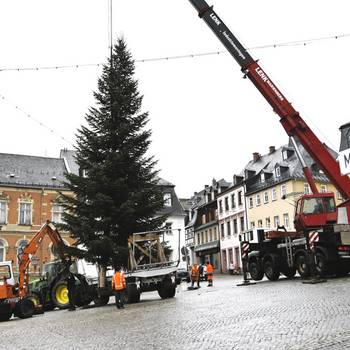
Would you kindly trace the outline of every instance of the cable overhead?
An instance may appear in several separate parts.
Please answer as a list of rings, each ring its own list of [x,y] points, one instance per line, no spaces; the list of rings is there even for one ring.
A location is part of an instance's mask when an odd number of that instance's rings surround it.
[[[285,42],[255,46],[246,48],[247,51],[252,50],[261,49],[276,48],[285,47],[302,46],[306,46],[318,42],[328,40],[345,38],[350,37],[350,33],[348,34],[342,34],[323,37]],[[103,66],[103,63],[91,63],[87,64],[83,64],[61,65],[54,66],[32,67],[4,68],[0,68],[0,72],[11,71],[32,71],[47,70],[70,69],[88,67],[96,67]],[[180,55],[161,57],[150,58],[140,59],[135,60],[135,63],[142,63],[160,61],[167,61],[172,60],[192,58],[215,55],[227,54],[227,51],[210,51],[212,52],[197,53]],[[112,30],[110,27],[110,32],[109,34],[111,42],[110,44],[112,48],[112,36],[111,32]],[[111,22],[108,26],[111,27]]]
[[[22,109],[22,108],[15,104],[10,101],[1,94],[0,93],[0,98],[5,102],[10,105],[14,108],[19,111],[27,117],[29,118],[38,124],[42,127],[48,130],[53,134],[57,136],[69,144],[74,147],[74,145],[68,140],[52,129],[48,126],[41,122],[40,120],[36,119],[33,117],[28,113]]]

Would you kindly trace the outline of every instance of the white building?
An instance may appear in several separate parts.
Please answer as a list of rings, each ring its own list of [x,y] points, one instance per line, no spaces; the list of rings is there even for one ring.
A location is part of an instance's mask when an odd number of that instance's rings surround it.
[[[220,238],[221,262],[221,268],[223,273],[228,272],[229,266],[232,261],[236,270],[240,270],[242,266],[241,261],[240,247],[239,234],[247,229],[246,217],[245,194],[244,192],[243,177],[234,176],[234,181],[232,186],[217,196],[218,219]]]

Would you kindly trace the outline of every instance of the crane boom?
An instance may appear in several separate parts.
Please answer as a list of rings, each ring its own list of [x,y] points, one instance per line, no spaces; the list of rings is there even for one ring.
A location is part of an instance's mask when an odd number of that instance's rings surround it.
[[[326,147],[312,131],[291,104],[280,91],[257,62],[252,57],[215,12],[212,7],[207,4],[205,0],[189,0],[198,12],[199,17],[203,19],[241,67],[242,72],[248,77],[268,102],[276,113],[280,116],[280,122],[289,136],[296,137],[314,160],[333,184],[345,200],[350,199],[350,179],[346,176],[341,174],[339,164],[332,156]],[[316,188],[310,172],[304,170],[305,174],[310,184],[310,186]]]

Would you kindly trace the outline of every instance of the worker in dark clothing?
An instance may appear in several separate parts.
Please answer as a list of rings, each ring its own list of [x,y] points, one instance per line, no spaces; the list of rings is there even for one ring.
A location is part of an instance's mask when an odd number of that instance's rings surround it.
[[[72,274],[74,273],[69,273],[67,279],[66,278],[68,291],[69,305],[69,311],[74,311],[76,310],[75,303],[75,296],[76,292],[75,281],[75,276]]]

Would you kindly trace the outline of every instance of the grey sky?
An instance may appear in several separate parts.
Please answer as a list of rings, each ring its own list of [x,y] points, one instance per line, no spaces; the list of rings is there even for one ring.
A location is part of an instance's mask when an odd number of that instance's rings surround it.
[[[153,131],[151,152],[158,159],[162,177],[175,184],[178,195],[186,197],[199,190],[213,178],[231,180],[233,174],[239,172],[250,159],[252,152],[266,153],[270,145],[279,146],[287,141],[286,135],[270,107],[248,80],[244,80],[237,64],[227,53],[215,56],[141,63],[136,63],[136,74],[141,92],[144,96],[143,110],[151,113],[149,126]],[[108,0],[2,0],[0,4],[1,55],[0,68],[62,65],[105,62],[108,52]],[[75,130],[84,120],[84,115],[93,103],[92,93],[100,73],[98,66],[86,68],[27,72],[0,72],[0,94],[7,99],[0,99],[1,131],[1,152],[58,157],[59,149],[70,145],[40,126],[9,104],[13,103],[73,143]],[[252,57],[259,59],[261,65],[280,90],[301,114],[321,140],[338,150],[339,138],[338,126],[350,121],[348,108],[350,72],[346,65],[350,58],[350,37],[316,42],[310,45],[251,50]],[[208,2],[246,47],[350,33],[349,16],[350,4],[347,0],[319,1],[284,0],[248,1],[212,0]],[[113,0],[114,37],[123,35],[134,58],[140,59],[225,50],[187,0]]]

